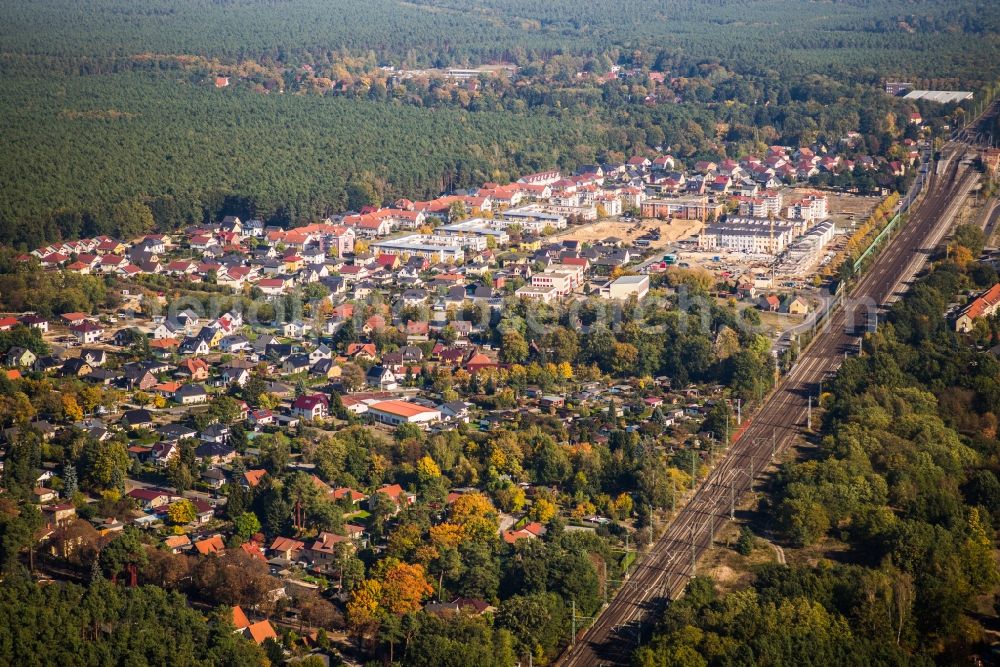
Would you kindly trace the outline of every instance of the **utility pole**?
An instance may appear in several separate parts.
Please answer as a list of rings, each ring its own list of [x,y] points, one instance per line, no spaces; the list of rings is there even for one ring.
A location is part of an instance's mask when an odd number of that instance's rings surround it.
[[[807,417],[807,430],[812,430],[811,421],[811,413],[812,407],[811,394],[808,398]]]
[[[676,483],[675,479],[671,476],[671,512],[674,512],[676,509]]]
[[[575,645],[576,631],[576,625],[575,602],[575,598],[572,602],[572,626],[571,645]]]
[[[696,547],[694,539],[694,530],[693,525],[690,529],[691,551],[691,573],[692,579],[695,575],[696,567]]]
[[[742,421],[741,412],[741,398],[737,398],[737,422],[738,426],[741,425]]]
[[[603,574],[603,599],[604,605],[607,605],[607,590],[608,586],[607,573],[607,564],[603,557],[601,559]]]
[[[730,495],[730,519],[733,520],[735,519],[735,493],[734,482],[731,481],[729,485]]]
[[[696,476],[696,460],[697,456],[693,449],[691,451],[691,465],[692,469],[691,476],[691,488],[692,492],[695,488]]]
[[[711,514],[709,520],[709,532],[710,536],[709,549],[714,549],[714,514]]]
[[[651,505],[648,505],[649,519],[648,534],[649,540],[649,544],[652,545],[653,541],[653,509]]]
[[[773,460],[776,454],[776,428],[772,427],[771,450],[771,459]]]

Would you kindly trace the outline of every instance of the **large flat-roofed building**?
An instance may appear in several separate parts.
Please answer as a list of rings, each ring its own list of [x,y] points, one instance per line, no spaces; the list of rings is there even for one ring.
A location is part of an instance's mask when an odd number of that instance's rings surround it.
[[[549,212],[542,206],[534,204],[526,206],[508,210],[503,213],[501,218],[493,220],[493,226],[498,229],[507,229],[514,225],[518,225],[526,231],[538,233],[548,228],[558,230],[567,228],[567,218],[561,214]]]
[[[593,221],[597,219],[597,206],[591,205],[553,204],[549,204],[544,207],[544,211],[550,213],[564,216],[567,218],[574,218],[585,221]]]
[[[819,263],[823,256],[823,251],[826,246],[833,238],[835,231],[835,226],[833,222],[828,220],[812,227],[802,238],[798,239],[788,247],[776,268],[776,272],[781,275],[794,276],[802,276]]]
[[[521,177],[517,182],[522,184],[543,185],[549,185],[561,179],[561,173],[556,170],[552,170],[552,171],[540,172]]]
[[[518,289],[514,294],[524,298],[537,299],[547,302],[570,295],[573,291],[583,283],[584,277],[583,265],[568,265],[562,264],[548,268],[544,272],[535,274],[531,278],[531,283]]]
[[[787,218],[800,219],[810,221],[825,220],[828,216],[828,199],[826,195],[818,192],[812,192],[804,195],[801,199],[791,202],[787,209]]]
[[[772,223],[766,220],[761,224],[750,224],[746,222],[713,224],[706,227],[699,237],[699,250],[723,250],[740,252],[750,254],[778,254],[790,244],[794,236],[792,225]]]
[[[648,199],[643,201],[641,209],[642,217],[663,219],[672,218],[706,220],[713,215],[718,216],[722,214],[723,207],[721,203],[710,202],[707,196],[661,199]]]
[[[375,242],[371,246],[372,250],[384,254],[407,255],[421,257],[433,262],[462,262],[465,258],[465,253],[463,245],[473,250],[481,250],[486,248],[486,240],[482,237],[470,237],[466,238],[416,234],[394,239]],[[468,240],[469,244],[458,242]]]
[[[541,301],[544,303],[549,303],[558,299],[560,295],[555,287],[551,285],[545,286],[536,286],[528,284],[521,287],[515,291],[515,295],[522,298]]]
[[[739,202],[739,214],[743,217],[766,218],[770,215],[776,216],[780,216],[783,208],[783,195],[779,192],[767,191],[754,196],[742,197]]]
[[[366,413],[373,416],[377,421],[389,425],[394,426],[406,423],[410,424],[427,425],[441,420],[441,414],[440,410],[401,400],[388,400],[370,404]]]
[[[635,275],[633,276],[623,276],[609,282],[600,288],[600,296],[607,298],[621,300],[627,299],[633,295],[640,299],[644,298],[648,294],[649,288],[649,279],[648,275]]]
[[[478,236],[486,238],[494,238],[497,246],[505,246],[510,241],[507,233],[501,229],[497,229],[492,226],[494,221],[481,218],[471,218],[469,219],[439,227],[434,230],[436,235],[455,237]]]
[[[902,98],[912,100],[922,100],[931,101],[944,104],[947,103],[955,103],[967,100],[971,100],[974,96],[973,92],[967,91],[943,91],[921,90],[911,90]]]

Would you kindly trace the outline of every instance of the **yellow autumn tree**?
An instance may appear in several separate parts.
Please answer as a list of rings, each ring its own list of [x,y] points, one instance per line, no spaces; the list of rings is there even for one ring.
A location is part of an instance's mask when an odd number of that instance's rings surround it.
[[[441,476],[441,470],[433,458],[428,455],[424,455],[418,462],[417,467],[418,476],[421,482],[434,479]]]
[[[76,397],[71,394],[63,394],[62,399],[62,405],[65,416],[69,421],[75,422],[83,419],[83,411],[76,399]]]
[[[464,535],[468,539],[485,539],[497,535],[498,527],[498,515],[497,511],[488,497],[481,493],[476,492],[460,495],[452,505],[451,521],[462,526]]]
[[[462,541],[464,534],[462,526],[450,522],[446,522],[430,527],[430,540],[433,545],[438,548],[453,548],[458,546]]]
[[[971,251],[967,248],[958,244],[950,246],[950,255],[953,260],[959,267],[964,269],[973,259]]]
[[[366,579],[353,592],[351,598],[346,605],[347,619],[350,628],[356,633],[362,634],[377,626],[384,614],[384,610],[381,603],[383,592],[381,582],[375,579]]]
[[[545,498],[538,498],[532,505],[530,515],[532,519],[541,523],[547,523],[553,519],[557,513],[557,508],[554,502]]]
[[[182,525],[192,522],[197,516],[196,510],[191,502],[185,498],[172,504],[168,509],[168,518],[170,522],[176,525]]]
[[[621,493],[612,503],[612,509],[616,519],[623,519],[627,517],[632,513],[633,507],[633,502],[632,497],[625,493]]]

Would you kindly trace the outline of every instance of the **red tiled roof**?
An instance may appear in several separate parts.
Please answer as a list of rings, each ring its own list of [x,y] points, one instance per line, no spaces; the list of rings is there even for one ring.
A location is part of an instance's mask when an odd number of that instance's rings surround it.
[[[239,605],[233,607],[233,624],[236,629],[241,630],[250,626],[250,622],[245,613]]]
[[[250,625],[246,629],[249,633],[252,639],[259,645],[263,643],[267,639],[277,639],[277,634],[267,619]]]
[[[287,551],[291,550],[293,551],[302,549],[304,547],[304,543],[294,539],[281,536],[277,536],[271,544],[270,549],[274,551]]]
[[[207,555],[220,552],[224,550],[225,546],[221,536],[215,534],[215,536],[193,543],[198,552],[203,555]]]
[[[267,473],[265,469],[257,469],[253,470],[249,470],[245,471],[244,476],[249,486],[254,487],[258,486],[260,482]]]
[[[1000,282],[968,305],[963,313],[973,319],[980,317],[989,309],[996,306],[1000,301]]]

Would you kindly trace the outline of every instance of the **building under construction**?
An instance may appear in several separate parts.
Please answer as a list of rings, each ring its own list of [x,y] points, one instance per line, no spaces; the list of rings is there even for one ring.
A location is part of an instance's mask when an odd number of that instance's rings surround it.
[[[748,254],[766,255],[777,255],[790,245],[795,235],[795,230],[792,224],[765,219],[747,218],[735,218],[722,223],[708,225],[699,236],[699,250],[719,250],[740,252]]]

